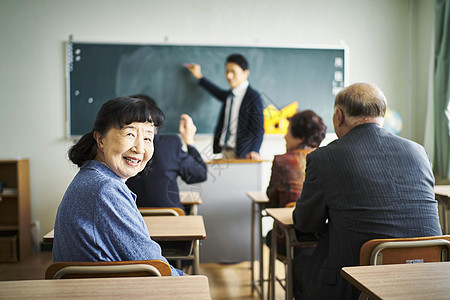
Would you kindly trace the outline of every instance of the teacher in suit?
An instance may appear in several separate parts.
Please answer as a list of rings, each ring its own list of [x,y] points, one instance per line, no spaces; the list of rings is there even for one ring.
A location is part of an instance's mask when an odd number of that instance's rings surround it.
[[[358,83],[345,88],[336,96],[334,108],[333,125],[338,138],[327,146],[318,149],[307,156],[306,175],[301,196],[297,201],[293,216],[295,228],[302,233],[320,232],[321,236],[315,250],[311,256],[299,256],[294,259],[294,294],[297,299],[358,299],[359,291],[339,275],[342,267],[359,265],[359,256],[361,245],[370,239],[383,238],[399,238],[441,235],[436,202],[434,198],[434,179],[430,161],[423,147],[413,142],[397,136],[382,128],[387,102],[383,93],[375,86],[364,83]]]
[[[221,89],[202,75],[201,66],[193,63],[185,65],[194,77],[199,80],[199,84],[216,98],[222,102],[222,106],[217,125],[215,131],[213,149],[213,153],[222,153],[225,158],[246,158],[256,160],[260,159],[259,151],[262,143],[264,132],[264,126],[263,107],[261,97],[259,93],[249,85],[248,78],[250,73],[247,60],[241,54],[233,54],[227,57],[225,68],[225,75],[231,89]]]

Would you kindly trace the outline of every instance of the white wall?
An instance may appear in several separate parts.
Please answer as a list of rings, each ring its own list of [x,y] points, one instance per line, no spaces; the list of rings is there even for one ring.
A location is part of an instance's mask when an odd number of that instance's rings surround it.
[[[413,40],[413,54],[412,91],[413,103],[411,110],[416,122],[412,122],[410,128],[412,132],[412,138],[420,142],[424,142],[426,115],[428,90],[428,86],[430,73],[430,58],[432,46],[434,42],[433,36],[435,23],[434,14],[434,0],[420,0],[413,3],[414,13],[413,29],[414,33]],[[431,157],[433,153],[429,153]],[[434,60],[431,61],[434,65]]]
[[[76,41],[127,43],[159,43],[167,40],[172,43],[283,45],[299,44],[308,45],[314,44],[335,45],[343,42],[349,47],[349,83],[364,81],[377,84],[387,95],[390,106],[402,115],[406,132],[413,127],[413,139],[422,138],[424,120],[414,115],[408,120],[408,10],[411,2],[407,0],[286,0],[272,1],[250,0],[245,1],[197,0],[126,0],[0,0],[0,158],[29,157],[31,167],[31,185],[32,219],[41,221],[41,235],[52,228],[58,204],[67,186],[77,170],[66,158],[66,153],[72,141],[65,139],[65,72],[63,43],[71,33]],[[281,137],[266,138],[263,147],[263,155],[270,160],[274,153],[282,153],[285,145]],[[433,1],[415,0],[414,8],[424,10],[415,14],[421,24],[431,24],[428,18],[432,15]],[[413,101],[421,102],[414,111],[418,115],[424,106],[421,99],[414,97]],[[420,26],[418,38],[427,37],[428,31]],[[421,84],[415,84],[415,91],[421,95],[425,93]],[[210,141],[204,139],[199,142],[199,147],[209,146]],[[427,55],[425,49],[421,46],[416,55]],[[418,74],[424,66],[420,65],[415,70]],[[422,57],[416,56],[414,61],[422,61]],[[423,80],[418,75],[414,80]]]

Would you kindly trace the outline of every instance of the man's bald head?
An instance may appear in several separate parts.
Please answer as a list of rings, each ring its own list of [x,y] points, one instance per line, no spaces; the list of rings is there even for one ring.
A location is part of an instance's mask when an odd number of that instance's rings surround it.
[[[375,123],[382,127],[387,106],[387,101],[385,96],[379,88],[373,85],[365,83],[356,83],[343,89],[336,97],[334,106],[335,110],[334,123],[336,133],[341,136],[353,128],[364,123]],[[336,127],[346,125],[342,128],[343,132]]]

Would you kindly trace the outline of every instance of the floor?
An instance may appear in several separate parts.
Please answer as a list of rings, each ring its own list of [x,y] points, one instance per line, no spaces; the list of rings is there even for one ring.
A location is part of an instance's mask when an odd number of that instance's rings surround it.
[[[210,285],[212,299],[216,300],[241,299],[241,300],[250,299],[258,299],[257,293],[251,294],[251,275],[249,262],[242,262],[237,264],[224,264],[208,263],[200,265],[200,273],[208,277]],[[47,267],[52,263],[51,251],[45,251],[33,255],[21,262],[15,263],[0,263],[0,280],[20,280],[43,279]],[[276,291],[276,299],[284,299],[284,290],[277,284]],[[284,276],[283,266],[279,261],[276,267],[278,276]],[[265,248],[265,258],[268,258],[268,252],[268,248]],[[264,266],[268,266],[268,259]],[[255,274],[258,274],[259,270],[255,270]],[[267,284],[265,290],[267,293]],[[268,274],[266,269],[265,274]]]

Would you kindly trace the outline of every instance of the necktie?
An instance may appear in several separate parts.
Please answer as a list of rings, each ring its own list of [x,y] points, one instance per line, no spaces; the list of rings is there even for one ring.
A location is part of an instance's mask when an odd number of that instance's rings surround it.
[[[230,136],[230,125],[231,117],[232,107],[234,96],[232,92],[230,95],[229,109],[228,114],[228,119],[226,133],[224,141],[224,145],[226,146]]]

